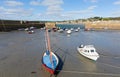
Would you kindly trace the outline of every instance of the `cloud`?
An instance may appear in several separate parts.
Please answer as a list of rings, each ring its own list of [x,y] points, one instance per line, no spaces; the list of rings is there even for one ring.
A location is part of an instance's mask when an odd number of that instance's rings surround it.
[[[120,0],[116,0],[118,1],[114,2],[115,5],[120,5]]]
[[[46,15],[47,14],[60,14],[62,12],[60,11],[64,11],[63,10],[60,5],[55,5],[53,6],[49,6],[47,9]]]
[[[86,2],[91,1],[89,2],[95,3],[99,1],[97,0],[83,0]]]
[[[63,0],[42,0],[44,1],[37,0],[34,0],[30,1],[30,4],[33,5],[40,5],[47,6],[60,5],[64,3]]]
[[[120,16],[120,11],[116,11],[111,13],[113,14],[111,15],[117,16],[115,15]]]
[[[85,10],[74,11],[70,11],[66,13],[72,15],[79,14],[85,14],[90,13],[98,6],[91,6],[89,7]]]
[[[88,10],[92,10],[96,8],[98,6],[93,5],[95,6],[92,6],[88,7]]]
[[[98,0],[91,0],[91,2],[98,2]]]
[[[32,5],[36,6],[41,5],[41,2],[37,0],[37,1],[34,0],[30,2],[30,5]]]
[[[42,5],[47,6],[49,6],[60,5],[64,3],[63,0],[43,0]]]
[[[74,11],[69,11],[61,14],[61,17],[65,18],[74,19],[78,19],[78,17],[83,17],[81,18],[90,17],[90,16],[95,14],[93,14],[93,10],[98,6],[93,5],[95,6],[89,6],[87,9],[75,11],[73,10]]]
[[[60,6],[64,3],[63,0],[41,0],[43,1],[39,0],[33,0],[29,3],[32,5],[38,6],[38,5],[42,6],[47,7],[45,14],[48,15],[54,15],[55,16],[60,14],[61,12],[62,10],[63,12],[63,8]]]
[[[19,1],[9,0],[10,1],[6,1],[4,2],[6,6],[13,6],[11,7],[17,6],[21,6],[25,4]]]
[[[32,10],[33,9],[26,9],[28,10],[21,8],[10,8],[0,7],[0,11],[1,9],[0,14],[1,18],[7,18],[11,17],[11,19],[15,17],[16,19],[16,17],[20,18],[24,17],[22,18],[27,17],[28,17],[32,15],[33,15]]]
[[[56,15],[61,13],[62,10],[63,12],[63,8],[60,6],[64,3],[63,0],[44,0],[41,2],[41,6],[42,5],[47,7],[46,14]]]

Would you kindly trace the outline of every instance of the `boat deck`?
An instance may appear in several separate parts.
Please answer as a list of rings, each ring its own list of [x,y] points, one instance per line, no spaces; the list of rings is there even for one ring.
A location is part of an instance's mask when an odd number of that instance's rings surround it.
[[[56,60],[56,57],[54,55],[52,55],[52,60],[50,56],[50,54],[45,54],[45,56],[43,56],[43,62],[48,67],[54,70],[57,67],[57,60]],[[51,60],[50,59],[51,59]]]

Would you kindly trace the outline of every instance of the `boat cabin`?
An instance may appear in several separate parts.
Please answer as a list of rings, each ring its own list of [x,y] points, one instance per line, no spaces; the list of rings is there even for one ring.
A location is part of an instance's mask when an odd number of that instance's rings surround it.
[[[84,51],[85,52],[91,53],[90,52],[92,53],[96,51],[96,50],[93,45],[85,45],[87,46],[80,45],[79,48],[82,48]]]

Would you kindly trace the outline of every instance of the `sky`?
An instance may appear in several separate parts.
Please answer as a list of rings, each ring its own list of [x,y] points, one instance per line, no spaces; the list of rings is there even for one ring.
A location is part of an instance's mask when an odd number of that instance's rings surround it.
[[[15,20],[28,20],[48,21],[59,21],[68,20],[83,19],[91,17],[99,16],[100,17],[120,17],[120,0],[0,0],[0,19]]]

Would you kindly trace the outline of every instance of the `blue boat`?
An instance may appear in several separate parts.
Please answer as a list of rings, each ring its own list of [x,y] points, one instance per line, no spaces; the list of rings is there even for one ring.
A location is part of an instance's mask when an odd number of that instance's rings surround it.
[[[42,58],[42,66],[51,74],[55,74],[55,72],[59,63],[59,59],[58,58],[56,55],[56,54],[53,53],[50,47],[50,41],[48,33],[48,29],[46,29],[46,37],[45,35],[46,41],[46,50],[43,55]]]

